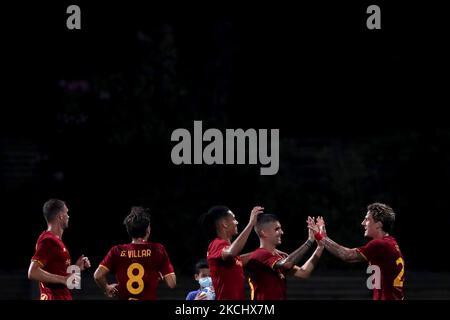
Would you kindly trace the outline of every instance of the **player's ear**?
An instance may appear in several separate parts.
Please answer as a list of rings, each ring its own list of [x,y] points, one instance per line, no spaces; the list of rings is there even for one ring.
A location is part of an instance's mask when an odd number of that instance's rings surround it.
[[[228,228],[228,224],[226,220],[227,219],[221,219],[219,225],[220,225],[224,228],[226,228],[224,229]]]
[[[261,237],[261,238],[266,236],[266,233],[264,229],[260,229],[258,232],[259,237]]]

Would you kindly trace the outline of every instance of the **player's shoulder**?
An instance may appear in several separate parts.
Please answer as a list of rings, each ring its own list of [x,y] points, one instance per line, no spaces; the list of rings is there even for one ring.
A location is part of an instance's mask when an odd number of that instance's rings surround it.
[[[152,251],[162,252],[166,251],[165,246],[163,244],[156,242],[149,242],[150,249],[152,249]]]
[[[255,258],[263,256],[274,255],[271,252],[264,248],[256,248],[251,254],[251,258]]]
[[[48,231],[43,231],[38,238],[37,243],[52,245],[53,244],[57,244],[60,242],[58,238],[52,233]]]
[[[383,247],[390,246],[391,244],[391,240],[386,237],[379,239],[374,239],[370,240],[367,246],[376,247]]]
[[[110,252],[114,253],[119,252],[130,249],[129,246],[129,244],[116,244],[118,245],[114,245],[110,248]]]
[[[279,257],[268,250],[264,248],[257,248],[257,249],[253,251],[250,257],[250,261],[257,261],[260,263],[269,259],[274,259],[272,258],[277,257],[277,259],[281,259],[281,257]]]
[[[209,245],[210,248],[214,247],[223,246],[228,246],[230,245],[226,240],[218,238],[216,238],[212,240]]]

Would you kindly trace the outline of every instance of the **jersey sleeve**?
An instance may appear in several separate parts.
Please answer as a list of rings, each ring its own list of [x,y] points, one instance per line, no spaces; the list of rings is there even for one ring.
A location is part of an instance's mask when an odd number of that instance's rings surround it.
[[[378,240],[370,240],[366,245],[359,248],[357,248],[358,252],[362,254],[364,258],[370,262],[371,261],[376,260],[382,255],[384,251],[383,249],[384,245],[382,241]]]
[[[215,241],[211,244],[210,249],[208,252],[208,259],[222,259],[222,253],[223,249],[229,246],[229,243],[225,240],[221,240],[223,239],[219,240],[213,240]]]
[[[164,246],[161,245],[159,249],[161,254],[161,261],[160,270],[159,270],[163,276],[165,276],[169,274],[174,273],[174,269],[166,250],[165,250]]]
[[[52,256],[54,256],[57,251],[57,243],[53,240],[49,238],[47,238],[38,242],[36,246],[36,251],[34,255],[31,260],[39,263],[41,267],[43,267],[47,265]]]
[[[277,262],[282,259],[280,256],[274,255],[268,251],[266,250],[256,250],[252,255],[250,259],[251,259],[255,260],[264,265],[272,269],[276,263]]]

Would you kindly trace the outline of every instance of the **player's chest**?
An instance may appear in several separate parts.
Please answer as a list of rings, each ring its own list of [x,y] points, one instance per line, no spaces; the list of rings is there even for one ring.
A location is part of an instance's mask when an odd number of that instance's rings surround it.
[[[54,260],[58,261],[58,263],[68,266],[71,264],[71,259],[70,254],[68,250],[65,246],[64,244],[59,244],[57,247],[54,258]]]

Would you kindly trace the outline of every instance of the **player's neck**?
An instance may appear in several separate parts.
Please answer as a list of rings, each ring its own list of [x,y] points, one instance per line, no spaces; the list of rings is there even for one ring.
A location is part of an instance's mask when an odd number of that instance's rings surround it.
[[[52,224],[48,224],[48,229],[46,230],[52,233],[56,236],[61,239],[64,230],[62,229],[60,225]]]
[[[270,243],[264,241],[260,241],[260,248],[263,248],[267,250],[272,253],[275,253],[276,251],[276,246]]]
[[[233,236],[232,235],[228,235],[226,231],[224,230],[222,230],[217,233],[217,237],[223,240],[225,240],[229,242],[230,244],[231,242],[231,240]]]
[[[376,236],[372,238],[375,239],[383,239],[385,237],[389,236],[389,233],[382,231],[378,232],[377,232]]]
[[[136,244],[140,244],[147,243],[147,239],[145,238],[133,238],[132,241],[132,243]]]

